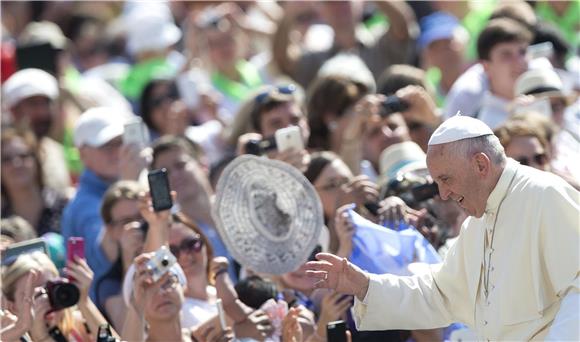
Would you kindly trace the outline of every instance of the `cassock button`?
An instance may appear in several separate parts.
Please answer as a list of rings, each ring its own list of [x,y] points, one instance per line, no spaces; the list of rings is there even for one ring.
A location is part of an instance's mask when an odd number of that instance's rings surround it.
[[[495,269],[492,265],[491,270],[491,271],[495,271],[493,270]]]
[[[482,323],[486,326],[488,323],[489,322],[485,321]]]

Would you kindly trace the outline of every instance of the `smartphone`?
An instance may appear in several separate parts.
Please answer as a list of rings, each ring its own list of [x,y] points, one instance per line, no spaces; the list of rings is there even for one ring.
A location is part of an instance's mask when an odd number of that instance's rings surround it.
[[[164,168],[160,169],[149,172],[148,179],[153,206],[155,211],[161,211],[170,209],[173,205],[172,199],[171,197],[167,170]]]
[[[146,147],[148,143],[146,133],[146,127],[140,118],[137,117],[128,122],[124,125],[123,140],[123,144],[127,145],[132,144],[136,145],[142,148]]]
[[[76,256],[85,259],[85,251],[84,238],[80,237],[69,237],[67,241],[67,262],[74,262]],[[66,276],[70,281],[74,281],[76,279],[71,276]]]
[[[275,132],[275,139],[278,151],[282,152],[292,148],[298,151],[304,149],[303,141],[300,129],[297,125],[284,128],[280,129]]]
[[[344,321],[340,320],[339,321],[335,321],[327,323],[327,341],[338,342],[345,342],[347,341],[346,336],[346,324]]]
[[[227,327],[224,310],[223,307],[222,300],[218,298],[216,301],[217,310],[221,328],[222,330],[226,330],[228,328]]]
[[[84,259],[85,257],[85,249],[84,238],[80,237],[69,237],[68,241],[67,242],[67,261],[74,261],[76,255],[77,257]]]
[[[3,254],[2,261],[2,265],[9,265],[17,259],[19,255],[24,254],[31,253],[39,251],[44,253],[48,255],[48,251],[46,243],[42,238],[33,239],[24,241],[17,243],[11,245],[6,248]]]

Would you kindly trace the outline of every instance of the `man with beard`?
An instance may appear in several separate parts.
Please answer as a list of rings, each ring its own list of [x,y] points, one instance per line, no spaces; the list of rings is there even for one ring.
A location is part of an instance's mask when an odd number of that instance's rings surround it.
[[[49,137],[53,123],[58,114],[57,101],[59,97],[59,90],[56,78],[43,70],[30,68],[21,70],[12,75],[3,86],[3,107],[9,115],[6,119],[18,126],[25,126],[30,128],[38,139],[44,180],[46,185],[59,190],[63,190],[70,186],[70,177],[66,164],[64,151],[61,144]]]

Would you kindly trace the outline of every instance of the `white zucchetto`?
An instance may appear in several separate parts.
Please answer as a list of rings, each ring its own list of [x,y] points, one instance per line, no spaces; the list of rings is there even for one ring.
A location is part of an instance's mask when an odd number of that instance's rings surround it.
[[[443,144],[457,141],[465,139],[478,137],[486,135],[493,135],[493,132],[490,127],[486,125],[483,121],[467,116],[459,115],[455,115],[442,123],[433,133],[428,143],[429,146]]]

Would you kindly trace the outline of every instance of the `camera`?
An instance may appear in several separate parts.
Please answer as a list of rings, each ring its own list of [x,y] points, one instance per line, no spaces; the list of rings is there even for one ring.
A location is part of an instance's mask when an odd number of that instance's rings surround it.
[[[117,342],[118,340],[112,334],[109,324],[104,324],[99,326],[97,337],[97,342]]]
[[[245,147],[246,153],[258,156],[260,156],[272,150],[277,149],[276,139],[273,135],[272,137],[261,140],[251,139],[246,143]]]
[[[50,281],[46,283],[45,289],[48,296],[52,311],[58,311],[75,305],[78,303],[80,296],[80,292],[77,286],[73,284],[60,279],[55,281]]]
[[[390,95],[382,103],[382,110],[380,113],[381,116],[384,117],[388,116],[394,113],[403,112],[409,109],[409,103],[394,95]]]
[[[156,281],[160,279],[164,274],[168,272],[171,267],[176,263],[176,259],[174,255],[168,250],[166,246],[162,246],[161,248],[157,250],[152,258],[148,261],[147,266],[151,271],[153,280]]]

